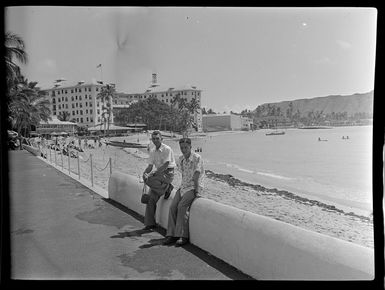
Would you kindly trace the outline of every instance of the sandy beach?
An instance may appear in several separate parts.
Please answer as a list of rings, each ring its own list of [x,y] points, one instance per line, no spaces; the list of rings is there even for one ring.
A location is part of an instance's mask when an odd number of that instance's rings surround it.
[[[331,207],[316,201],[304,199],[287,192],[274,189],[269,189],[259,186],[248,184],[232,177],[206,170],[206,174],[204,182],[204,190],[201,196],[212,200],[284,222],[309,230],[344,240],[370,248],[374,248],[373,221],[371,216],[362,216]],[[94,149],[88,149],[80,153],[80,160],[79,164],[82,177],[91,179],[90,158],[92,153],[94,184],[107,190],[110,168],[108,163],[111,157],[112,171],[117,171],[135,176],[139,179],[147,165],[146,161],[147,155],[145,150],[130,148],[119,148],[104,145]],[[133,136],[113,138],[118,140],[124,139],[128,142],[134,142],[149,143],[149,138],[147,133]],[[77,159],[71,157],[71,172],[78,175],[78,164]],[[173,183],[177,187],[180,183],[180,173],[178,172]],[[64,155],[63,160],[64,168],[68,168],[68,158]],[[57,154],[57,161],[61,166],[61,156]],[[176,151],[177,155],[181,153]]]

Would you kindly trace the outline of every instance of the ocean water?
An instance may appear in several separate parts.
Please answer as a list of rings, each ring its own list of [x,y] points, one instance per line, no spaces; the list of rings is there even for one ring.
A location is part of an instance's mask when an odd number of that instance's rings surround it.
[[[203,148],[201,153],[205,163],[205,168],[217,173],[230,174],[239,179],[254,184],[258,184],[268,188],[275,188],[289,191],[297,195],[331,204],[348,210],[366,212],[370,213],[372,209],[372,126],[359,126],[355,127],[337,127],[329,129],[285,129],[286,135],[265,136],[268,130],[259,130],[251,132],[239,132],[193,139],[193,149],[199,147]],[[176,155],[180,155],[179,144],[175,141],[165,139],[165,143],[173,148]],[[347,140],[342,139],[342,136],[350,136]],[[326,141],[318,141],[319,137]]]

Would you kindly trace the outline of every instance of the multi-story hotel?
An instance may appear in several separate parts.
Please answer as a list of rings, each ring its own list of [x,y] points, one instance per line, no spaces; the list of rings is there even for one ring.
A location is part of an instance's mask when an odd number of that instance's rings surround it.
[[[74,120],[79,125],[90,127],[101,124],[103,121],[102,112],[106,110],[106,105],[96,96],[100,93],[101,87],[104,85],[97,82],[84,83],[83,81],[71,84],[64,81],[57,85],[53,88],[45,90],[51,102],[51,107],[52,115],[57,117],[64,112],[69,112],[70,115],[69,120]],[[143,93],[115,93],[112,100],[112,111],[127,108],[134,102],[149,98],[150,96],[154,97],[171,106],[171,100],[178,95],[189,103],[194,98],[200,107],[194,115],[194,123],[196,124],[198,132],[202,132],[201,92],[196,86],[187,85],[179,87],[162,87],[157,81],[156,74],[152,74],[152,82],[149,88]],[[111,123],[113,123],[113,112],[111,118]]]
[[[198,132],[202,132],[202,122],[201,99],[201,90],[197,89],[197,87],[189,85],[180,86],[176,87],[164,87],[160,85],[157,81],[157,76],[154,72],[152,75],[152,82],[148,89],[143,93],[119,93],[114,97],[113,104],[113,108],[121,108],[127,106],[132,102],[146,99],[150,97],[155,97],[159,100],[171,106],[171,101],[174,97],[178,95],[183,98],[190,103],[193,98],[198,102],[199,108],[195,114],[194,112],[194,123],[196,124]]]
[[[58,84],[53,88],[45,90],[46,91],[51,102],[51,109],[52,115],[57,117],[63,112],[67,112],[70,114],[69,121],[75,120],[78,125],[84,125],[88,127],[97,125],[103,122],[102,117],[103,110],[105,111],[106,106],[97,96],[103,85],[99,83],[95,82],[86,83],[82,81],[75,83],[69,83],[65,82]],[[113,114],[111,118],[111,124],[113,121]]]

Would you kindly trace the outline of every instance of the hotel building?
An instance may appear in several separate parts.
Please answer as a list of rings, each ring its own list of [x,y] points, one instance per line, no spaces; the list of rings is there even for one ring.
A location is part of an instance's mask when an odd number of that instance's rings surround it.
[[[251,118],[233,114],[209,114],[207,115],[203,115],[203,129],[205,132],[220,131],[246,130],[247,131],[253,129],[253,119]]]
[[[197,89],[197,87],[189,85],[180,86],[176,87],[165,87],[160,85],[157,81],[157,76],[154,72],[152,75],[152,83],[144,93],[117,93],[113,101],[113,108],[122,108],[129,105],[132,102],[144,100],[150,97],[154,97],[168,105],[171,105],[171,101],[174,97],[178,95],[183,98],[189,103],[194,98],[197,102],[200,108],[194,114],[194,123],[196,124],[198,133],[203,131],[202,122],[201,99],[201,90]]]
[[[45,90],[51,103],[51,108],[52,116],[58,116],[63,112],[69,112],[70,116],[69,121],[75,120],[77,124],[89,127],[101,124],[103,122],[102,117],[103,111],[106,111],[106,103],[103,103],[97,96],[103,85],[99,83],[95,82],[86,83],[82,81],[76,83],[72,83],[63,82],[62,84],[58,84],[53,88]],[[113,114],[111,118],[111,123],[113,123]]]

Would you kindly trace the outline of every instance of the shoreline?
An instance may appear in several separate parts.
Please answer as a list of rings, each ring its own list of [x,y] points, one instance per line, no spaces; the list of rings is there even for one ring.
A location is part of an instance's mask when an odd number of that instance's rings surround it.
[[[260,215],[268,217],[309,230],[358,244],[370,248],[374,248],[373,221],[371,216],[364,216],[343,210],[339,207],[315,200],[303,197],[291,192],[274,188],[269,188],[240,180],[229,174],[222,174],[206,169],[204,181],[204,190],[200,196],[224,204],[228,205]],[[146,159],[148,155],[146,149],[113,147],[104,145],[100,148],[88,149],[81,153],[80,166],[81,176],[87,179],[91,178],[89,154],[93,154],[94,178],[94,183],[101,188],[108,190],[109,168],[105,168],[110,157],[112,162],[112,172],[117,171],[140,178],[142,173],[147,166]],[[77,175],[78,171],[76,159],[71,158],[71,172]],[[175,176],[173,183],[175,187],[179,186],[181,179],[179,171]],[[64,156],[64,167],[68,168],[67,156]],[[144,133],[140,138],[144,140],[149,140]],[[59,155],[57,164],[61,164],[61,159]],[[128,137],[117,137],[125,139],[128,141]]]

